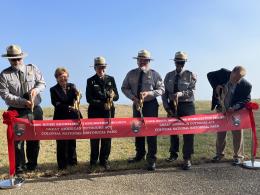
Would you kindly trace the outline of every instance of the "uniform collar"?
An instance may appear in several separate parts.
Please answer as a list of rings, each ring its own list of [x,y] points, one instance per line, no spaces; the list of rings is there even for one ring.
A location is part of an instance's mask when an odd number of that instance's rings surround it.
[[[175,75],[179,74],[181,77],[182,75],[185,70],[183,68],[182,71],[179,73],[177,73],[176,68],[174,71]]]
[[[149,73],[151,69],[150,67],[145,71],[143,71],[139,66],[137,69],[139,73],[142,72],[145,74]]]
[[[95,76],[95,77],[100,80],[105,80],[107,77],[106,73],[103,78],[104,79],[100,78],[96,73]]]
[[[24,64],[20,66],[20,72],[21,70],[24,74],[26,71],[26,66]]]
[[[20,69],[17,69],[11,66],[11,69],[15,71],[15,72],[20,70],[21,72],[25,73],[26,69],[26,67],[23,63],[19,68]]]

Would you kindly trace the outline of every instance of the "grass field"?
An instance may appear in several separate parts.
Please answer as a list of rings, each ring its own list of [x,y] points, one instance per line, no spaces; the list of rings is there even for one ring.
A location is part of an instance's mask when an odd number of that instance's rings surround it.
[[[27,178],[31,178],[56,176],[86,172],[87,173],[89,162],[90,151],[89,140],[77,140],[77,144],[78,166],[69,169],[65,171],[58,171],[56,161],[56,142],[52,140],[50,141],[41,141],[41,147],[39,157],[39,168],[37,172],[24,174],[23,176]],[[112,171],[126,169],[136,169],[143,168],[145,162],[141,162],[134,165],[129,165],[126,160],[130,157],[135,155],[134,138],[116,138],[112,140],[112,149],[110,157]],[[215,153],[215,134],[201,134],[195,136],[195,153],[192,160],[193,164],[208,163]],[[0,137],[0,179],[8,177],[8,161],[6,135],[6,126],[2,124],[2,120],[1,118]],[[169,155],[169,136],[158,137],[158,148],[157,159],[158,157],[157,166],[159,167],[178,166],[181,162],[182,157],[180,152],[180,158],[175,163],[169,164],[163,160]],[[131,107],[126,105],[116,105],[116,117],[131,117],[132,114]],[[209,113],[210,107],[210,102],[204,101],[196,102],[196,113]],[[245,144],[245,157],[250,158],[250,131],[246,130],[244,134]],[[228,135],[227,144],[225,152],[226,154],[225,159],[232,159],[232,155],[233,155],[231,135],[229,131]],[[260,110],[255,113],[258,135],[260,139]],[[53,110],[52,108],[44,108],[44,118],[52,118]],[[167,116],[161,105],[159,111],[159,116],[162,117]],[[86,106],[82,106],[81,110],[85,119],[87,113]],[[101,168],[96,172],[103,172]],[[260,99],[256,102],[260,103]],[[260,153],[258,149],[258,157]],[[2,115],[2,110],[0,114]]]

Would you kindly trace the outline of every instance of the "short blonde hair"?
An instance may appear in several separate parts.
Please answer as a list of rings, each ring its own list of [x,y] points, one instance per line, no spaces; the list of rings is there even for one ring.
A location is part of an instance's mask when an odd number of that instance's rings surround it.
[[[68,77],[69,75],[69,73],[67,69],[63,67],[58,67],[55,71],[55,75],[54,73],[55,78],[58,78],[60,74],[61,75],[63,73],[67,73]]]
[[[238,65],[240,66],[235,66],[232,71],[233,73],[240,74],[241,77],[244,77],[246,74],[246,69],[242,66]]]

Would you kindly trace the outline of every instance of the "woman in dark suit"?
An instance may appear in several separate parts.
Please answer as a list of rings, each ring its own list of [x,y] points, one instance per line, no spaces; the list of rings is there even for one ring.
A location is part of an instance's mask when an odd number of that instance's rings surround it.
[[[68,82],[69,72],[64,68],[57,68],[55,72],[55,77],[58,83],[50,89],[51,99],[52,104],[54,107],[54,113],[53,120],[72,119],[77,119],[80,117],[82,118],[80,111],[74,109],[73,106],[76,99],[79,93],[74,84]],[[59,169],[66,169],[68,165],[73,166],[77,164],[76,145],[76,140],[57,140],[57,160]]]

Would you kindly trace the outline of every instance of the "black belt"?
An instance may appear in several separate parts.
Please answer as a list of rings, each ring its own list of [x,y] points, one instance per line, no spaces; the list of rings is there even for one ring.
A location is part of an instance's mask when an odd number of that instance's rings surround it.
[[[157,99],[155,98],[153,99],[148,101],[144,101],[144,103],[152,103],[157,102]]]
[[[24,108],[18,108],[10,106],[9,105],[8,110],[15,110],[19,112],[20,111],[30,111],[31,109],[26,107]],[[34,109],[40,106],[37,106],[39,105],[35,106],[34,105]]]
[[[178,104],[193,104],[194,102],[193,101],[189,101],[185,102],[186,101],[182,102],[178,101]],[[170,100],[170,103],[173,103],[173,100]]]

